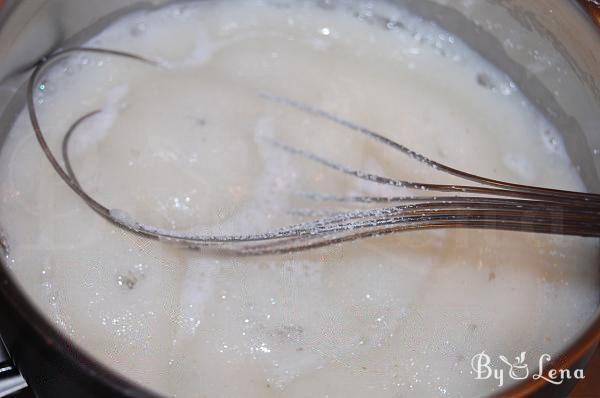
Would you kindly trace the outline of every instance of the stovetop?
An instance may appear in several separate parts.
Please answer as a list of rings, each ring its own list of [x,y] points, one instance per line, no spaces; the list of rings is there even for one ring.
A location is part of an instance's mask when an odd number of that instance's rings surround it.
[[[5,350],[3,344],[0,339],[0,397],[8,396],[26,387],[26,382],[19,374],[12,364],[12,363]]]

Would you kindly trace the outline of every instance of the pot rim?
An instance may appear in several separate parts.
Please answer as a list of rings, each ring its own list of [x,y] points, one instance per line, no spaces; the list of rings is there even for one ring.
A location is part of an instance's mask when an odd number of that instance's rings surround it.
[[[87,377],[128,397],[143,398],[164,398],[164,396],[152,391],[101,362],[76,342],[72,340],[54,325],[50,321],[27,296],[26,292],[20,287],[11,270],[7,265],[4,257],[0,257],[0,306],[8,306],[20,321],[27,325],[34,336],[43,344],[44,348],[66,360],[75,368],[84,373]],[[591,352],[600,341],[600,304],[591,323],[546,366],[543,373],[547,377],[550,370],[570,369],[587,354]],[[549,384],[542,378],[533,379],[529,378],[499,391],[489,396],[515,397],[530,396],[540,391]],[[588,15],[590,22],[600,29],[600,4],[592,0],[575,0],[582,10]],[[0,0],[0,8],[17,4]],[[4,328],[3,323],[0,323],[0,328]],[[19,359],[17,356],[16,361],[18,366]]]
[[[0,258],[0,305],[9,307],[20,320],[31,328],[30,332],[43,344],[44,348],[65,359],[72,365],[87,376],[119,392],[128,397],[145,398],[163,398],[165,397],[150,390],[102,363],[78,344],[53,325],[50,321],[27,296],[27,295],[20,287],[6,263],[4,258]],[[17,368],[19,368],[19,359],[17,356],[16,361]],[[0,323],[2,329],[5,329],[4,323]],[[9,344],[6,349],[11,353]],[[27,382],[27,373],[23,375]]]
[[[71,365],[84,372],[87,376],[116,390],[125,396],[140,398],[164,398],[164,396],[152,391],[100,362],[77,343],[73,341],[50,322],[27,296],[15,280],[4,260],[0,258],[0,305],[8,305],[21,320],[30,327],[36,338],[44,344],[45,348],[69,361]],[[600,309],[598,309],[591,323],[572,343],[545,367],[544,373],[546,377],[551,369],[569,369],[587,354],[591,352],[600,341]],[[544,379],[528,379],[490,395],[506,397],[529,396],[538,392],[548,384]]]

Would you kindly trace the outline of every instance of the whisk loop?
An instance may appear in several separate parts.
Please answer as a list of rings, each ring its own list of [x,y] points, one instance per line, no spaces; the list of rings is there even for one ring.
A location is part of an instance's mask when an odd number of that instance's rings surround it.
[[[380,235],[430,229],[474,228],[594,237],[600,236],[600,195],[515,184],[467,173],[430,159],[374,131],[312,106],[287,98],[266,93],[258,94],[261,98],[329,121],[393,149],[415,160],[439,171],[480,185],[450,185],[408,181],[369,173],[330,161],[316,154],[274,140],[268,141],[272,146],[291,155],[300,157],[349,176],[389,186],[416,189],[421,191],[453,193],[455,195],[417,196],[344,196],[319,193],[304,193],[300,195],[317,202],[338,202],[348,204],[387,204],[391,206],[327,213],[316,211],[303,214],[319,216],[314,220],[256,234],[206,235],[167,230],[141,223],[131,218],[127,212],[108,208],[100,203],[83,189],[72,166],[69,155],[69,142],[74,133],[84,121],[102,112],[96,109],[76,120],[63,137],[62,148],[63,168],[47,144],[35,110],[34,91],[42,71],[58,59],[76,53],[94,53],[124,58],[153,67],[160,67],[159,63],[135,54],[107,49],[79,47],[59,51],[43,59],[36,66],[28,83],[27,102],[30,119],[38,142],[53,168],[71,189],[94,211],[119,228],[149,239],[156,239],[179,243],[196,248],[212,247],[225,252],[253,255],[287,253],[321,247]]]

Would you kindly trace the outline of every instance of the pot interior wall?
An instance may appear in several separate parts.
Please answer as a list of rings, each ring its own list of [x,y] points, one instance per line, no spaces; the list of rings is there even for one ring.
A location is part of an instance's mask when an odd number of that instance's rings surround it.
[[[590,191],[600,193],[600,44],[600,34],[575,3],[559,0],[548,0],[544,2],[526,2],[518,0],[482,1],[405,0],[392,1],[437,24],[465,42],[510,76],[527,97],[543,112],[562,134],[568,151]],[[39,58],[57,48],[76,45],[100,30],[120,15],[138,9],[157,7],[172,2],[167,0],[149,1],[122,0],[86,1],[76,0],[8,0],[0,13],[0,147],[14,121],[24,104],[24,84],[28,70]]]

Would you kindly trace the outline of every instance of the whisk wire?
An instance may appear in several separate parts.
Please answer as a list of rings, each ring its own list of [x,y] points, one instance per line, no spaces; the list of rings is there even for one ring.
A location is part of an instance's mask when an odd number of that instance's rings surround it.
[[[400,197],[372,196],[340,196],[317,193],[305,194],[307,198],[316,201],[333,201],[362,204],[398,203],[394,206],[345,211],[313,220],[261,233],[247,234],[211,235],[165,230],[137,222],[125,212],[112,210],[100,203],[84,190],[73,168],[69,154],[69,143],[73,135],[85,121],[101,112],[95,109],[76,120],[63,137],[62,146],[63,167],[55,157],[46,140],[35,109],[34,91],[42,71],[60,58],[80,52],[101,54],[123,58],[157,67],[161,64],[138,55],[109,49],[79,47],[59,51],[44,58],[36,66],[29,80],[27,95],[27,105],[32,126],[39,144],[51,165],[68,186],[95,212],[123,230],[146,238],[181,243],[194,248],[212,247],[222,251],[251,255],[287,253],[312,249],[355,240],[401,232],[432,229],[475,228],[596,237],[600,236],[600,195],[515,184],[471,174],[432,160],[374,131],[317,108],[287,98],[261,92],[260,97],[330,121],[394,149],[436,170],[483,186],[434,184],[409,181],[382,176],[354,169],[331,161],[310,152],[272,140],[268,141],[274,147],[341,173],[372,182],[422,191],[453,192],[459,196],[409,196]],[[471,193],[478,196],[463,196]]]

